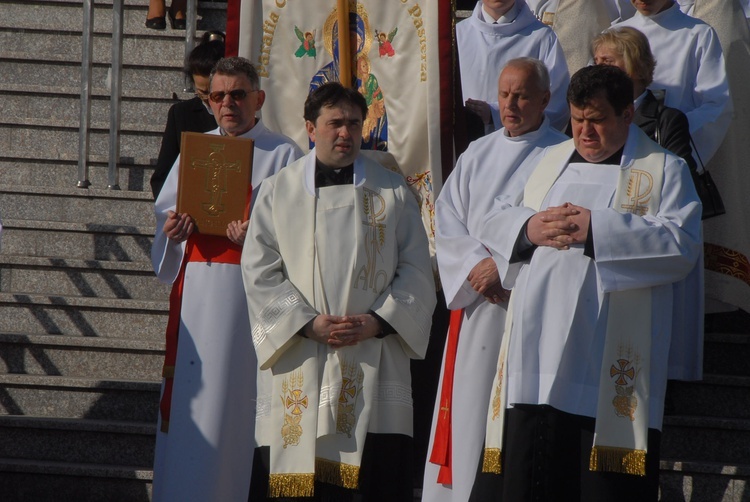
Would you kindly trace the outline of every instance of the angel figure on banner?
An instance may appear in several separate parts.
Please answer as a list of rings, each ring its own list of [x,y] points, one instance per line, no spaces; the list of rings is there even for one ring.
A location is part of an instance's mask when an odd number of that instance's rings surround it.
[[[379,46],[379,55],[381,58],[386,57],[392,57],[395,55],[395,51],[392,45],[392,42],[399,28],[396,27],[388,33],[380,32],[376,30],[376,34]]]
[[[353,67],[357,69],[356,86],[365,97],[368,102],[368,115],[373,112],[377,116],[371,124],[369,130],[369,134],[363,130],[362,145],[363,149],[387,151],[387,119],[384,96],[375,76],[371,72],[368,55],[373,39],[369,24],[367,13],[363,5],[358,3],[356,12],[350,12],[349,19],[350,43]],[[335,81],[340,81],[337,13],[334,9],[326,20],[323,31],[324,43],[326,50],[332,57],[332,61],[323,66],[311,79],[309,89],[310,93],[326,82]],[[367,69],[363,76],[360,66]],[[365,58],[365,62],[360,62],[361,57]]]
[[[315,38],[316,30],[304,32],[304,33],[295,25],[294,29],[297,36],[301,43],[294,55],[299,58],[306,56],[312,57],[314,60],[316,57]]]

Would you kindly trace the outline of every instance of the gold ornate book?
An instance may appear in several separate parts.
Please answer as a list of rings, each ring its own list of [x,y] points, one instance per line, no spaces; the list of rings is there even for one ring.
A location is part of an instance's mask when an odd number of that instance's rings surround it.
[[[249,139],[189,132],[182,132],[177,203],[176,208],[178,213],[187,213],[193,218],[197,231],[204,234],[225,236],[228,223],[237,220],[245,221],[248,217],[248,199],[252,176],[253,140]]]

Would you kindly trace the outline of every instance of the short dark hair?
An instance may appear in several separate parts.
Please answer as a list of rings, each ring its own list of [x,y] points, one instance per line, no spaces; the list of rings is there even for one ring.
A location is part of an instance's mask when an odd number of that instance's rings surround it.
[[[190,53],[183,69],[186,76],[192,79],[193,75],[208,77],[217,62],[224,57],[225,49],[225,36],[222,32],[216,31],[206,31],[199,44]]]
[[[260,89],[260,79],[257,71],[253,64],[248,59],[240,57],[221,58],[210,72],[211,82],[216,74],[231,76],[243,75],[247,77],[254,91]]]
[[[603,95],[613,108],[617,116],[621,115],[626,108],[633,103],[633,83],[629,76],[623,71],[617,67],[604,65],[595,65],[582,68],[572,76],[567,93],[567,102],[579,108],[584,108],[591,100]]]
[[[305,102],[304,109],[304,119],[314,123],[320,114],[321,108],[334,106],[342,102],[353,106],[360,109],[362,113],[362,120],[366,119],[367,111],[367,104],[365,99],[357,90],[345,87],[341,84],[337,82],[328,82],[318,87],[309,94]]]

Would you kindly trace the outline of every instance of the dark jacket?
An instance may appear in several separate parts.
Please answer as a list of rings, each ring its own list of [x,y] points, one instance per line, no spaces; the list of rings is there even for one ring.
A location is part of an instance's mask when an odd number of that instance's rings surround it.
[[[696,163],[692,153],[688,120],[684,113],[674,108],[663,106],[651,91],[647,90],[644,98],[641,104],[635,112],[633,123],[641,128],[645,134],[656,141],[664,148],[685,160],[692,172],[696,171]],[[656,136],[657,120],[658,124],[659,136],[658,141]]]
[[[190,132],[207,132],[217,128],[216,120],[207,110],[197,96],[189,100],[176,103],[169,109],[167,122],[156,166],[150,181],[153,194],[156,199],[180,151],[181,132],[185,131]]]

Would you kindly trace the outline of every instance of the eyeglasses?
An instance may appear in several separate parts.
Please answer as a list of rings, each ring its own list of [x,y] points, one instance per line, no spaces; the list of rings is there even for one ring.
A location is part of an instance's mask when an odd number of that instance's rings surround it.
[[[245,99],[249,93],[256,92],[258,90],[253,90],[247,91],[243,89],[237,89],[229,92],[217,91],[211,92],[208,96],[211,101],[215,103],[221,103],[228,94],[234,102],[239,102]]]
[[[209,93],[208,92],[201,89],[196,88],[194,93],[197,97],[203,101],[208,101],[209,97]]]

